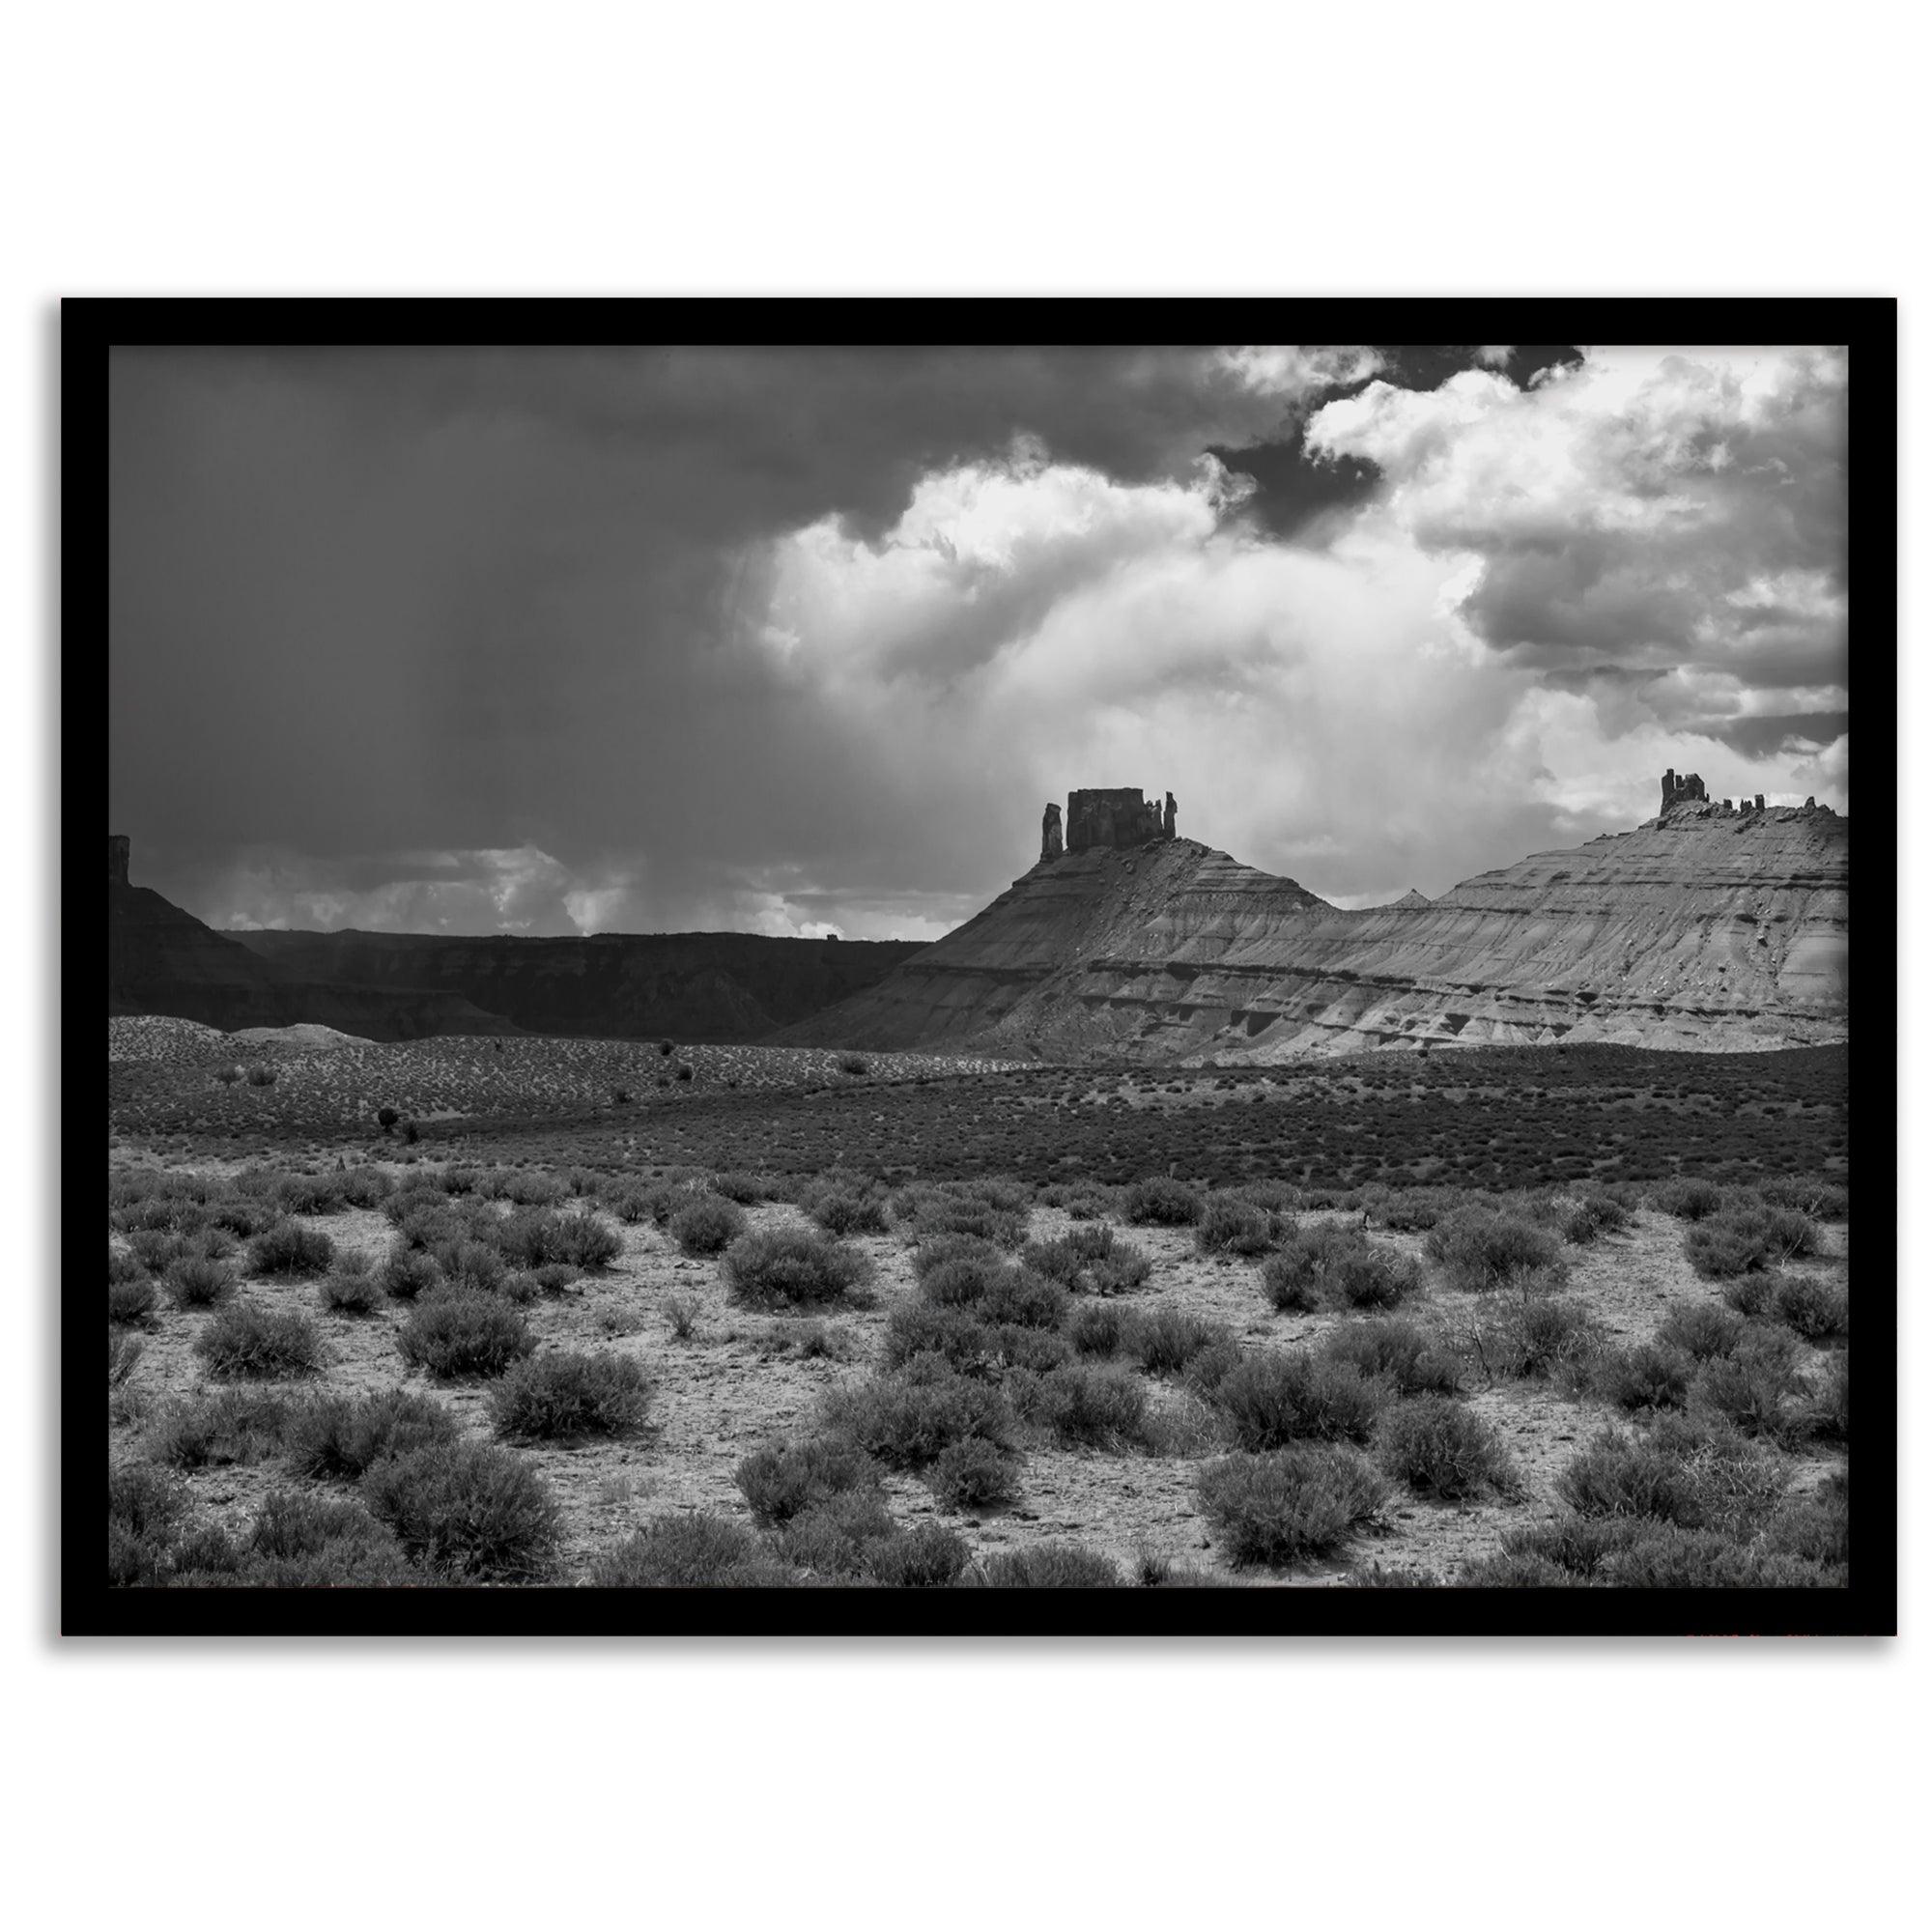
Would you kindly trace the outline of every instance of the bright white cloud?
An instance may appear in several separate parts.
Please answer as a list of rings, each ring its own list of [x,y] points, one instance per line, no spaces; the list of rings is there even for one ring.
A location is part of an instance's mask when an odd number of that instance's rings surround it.
[[[1843,426],[1844,356],[1831,350],[1599,350],[1525,390],[1481,368],[1460,373],[1431,392],[1378,383],[1321,407],[1309,421],[1308,442],[1318,454],[1369,460],[1386,479],[1378,512],[1424,550],[1462,556],[1474,565],[1462,614],[1489,646],[1557,674],[1595,665],[1663,671],[1693,664],[1730,676],[1739,708],[1752,686],[1839,683],[1845,644]]]
[[[1324,452],[1367,457],[1387,479],[1378,496],[1327,529],[1320,550],[1267,540],[1244,517],[1245,491],[1215,464],[1182,480],[1128,485],[1021,443],[1003,462],[954,465],[923,475],[897,522],[870,542],[830,518],[767,546],[757,563],[767,599],[751,635],[802,693],[836,713],[899,814],[934,813],[927,849],[963,856],[1076,785],[1134,784],[1179,794],[1181,830],[1339,897],[1373,901],[1415,884],[1432,893],[1531,847],[1579,838],[1648,816],[1662,768],[1700,769],[1715,791],[1786,796],[1823,751],[1773,730],[1770,743],[1726,742],[1724,729],[1841,702],[1838,658],[1844,603],[1818,537],[1789,531],[1774,444],[1799,457],[1836,378],[1829,357],[1726,356],[1711,367],[1620,353],[1525,391],[1481,368],[1424,394],[1378,383],[1317,412],[1310,435]],[[935,800],[984,796],[988,821],[950,826]],[[1497,640],[1513,611],[1529,641]],[[1015,838],[1012,872],[1032,857]]]
[[[1384,365],[1378,353],[1364,347],[1270,345],[1237,347],[1215,352],[1216,359],[1247,388],[1261,394],[1295,401],[1337,387],[1368,380]]]

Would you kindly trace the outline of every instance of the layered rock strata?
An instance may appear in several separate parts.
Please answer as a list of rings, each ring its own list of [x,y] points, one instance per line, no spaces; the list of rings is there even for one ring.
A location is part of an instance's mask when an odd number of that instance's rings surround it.
[[[1413,893],[1393,906],[1351,912],[1191,840],[1076,852],[1038,865],[980,914],[873,987],[780,1037],[788,1040],[887,1048],[938,1043],[1071,1059],[1094,1053],[1155,1061],[1205,1057],[1262,1062],[1383,1046],[1602,1040],[1645,1046],[1738,1049],[1821,1043],[1845,1037],[1848,822],[1824,809],[1732,810],[1689,797],[1644,826],[1475,877],[1432,901]]]

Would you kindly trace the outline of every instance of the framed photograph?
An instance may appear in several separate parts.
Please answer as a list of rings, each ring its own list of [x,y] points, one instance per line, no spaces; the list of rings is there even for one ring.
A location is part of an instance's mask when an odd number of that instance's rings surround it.
[[[70,301],[61,316],[63,592],[72,734],[99,669],[108,734],[107,1416],[77,1267],[84,1166],[71,1148],[65,1234],[62,1619],[67,1634],[1835,1634],[1895,1632],[1894,889],[1896,310],[1889,299]],[[1856,685],[1868,783],[1859,948],[1849,948],[1849,732]],[[83,758],[68,757],[68,951],[78,951]],[[1856,1155],[1865,1272],[1852,1346],[1848,1196]],[[68,1094],[96,1043],[70,989]]]

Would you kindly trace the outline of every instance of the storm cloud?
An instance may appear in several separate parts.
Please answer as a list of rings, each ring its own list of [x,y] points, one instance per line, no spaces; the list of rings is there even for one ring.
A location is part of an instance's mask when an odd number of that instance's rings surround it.
[[[936,937],[1033,863],[1042,803],[1079,784],[1175,789],[1183,832],[1352,904],[1455,879],[1645,816],[1662,768],[1699,769],[1713,791],[1846,801],[1844,363],[1829,351],[1413,351],[1348,345],[1314,348],[125,352],[113,361],[110,420],[110,814],[134,842],[134,875],[213,923],[540,933],[711,928]]]

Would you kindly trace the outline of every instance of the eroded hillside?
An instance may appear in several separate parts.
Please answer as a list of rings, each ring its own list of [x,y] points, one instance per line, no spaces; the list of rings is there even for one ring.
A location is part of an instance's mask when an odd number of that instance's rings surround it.
[[[974,919],[870,988],[780,1037],[880,1049],[945,1043],[1063,1059],[1097,1052],[1157,1062],[1209,1055],[1254,1063],[1402,1044],[1539,1044],[1566,1038],[1660,1047],[1735,1050],[1821,1043],[1845,1037],[1849,821],[1825,809],[1733,810],[1700,800],[1677,805],[1645,826],[1474,877],[1431,902],[1414,895],[1393,906],[1350,913],[1188,838],[1073,852],[1044,860]]]

